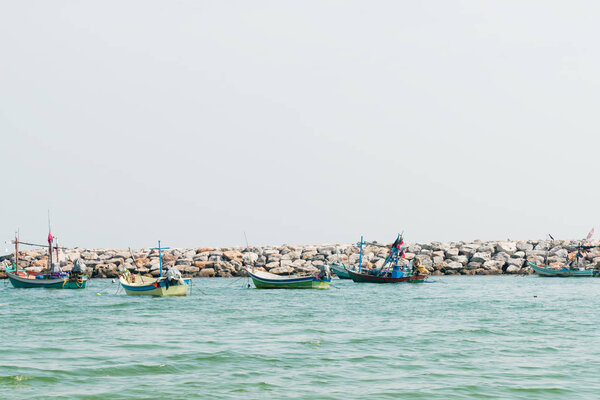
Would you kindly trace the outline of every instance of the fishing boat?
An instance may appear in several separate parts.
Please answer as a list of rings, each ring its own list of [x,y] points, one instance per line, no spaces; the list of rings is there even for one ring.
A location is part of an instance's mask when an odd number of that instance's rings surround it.
[[[377,243],[365,243],[362,236],[359,243],[360,247],[359,265],[356,270],[347,269],[348,273],[354,282],[365,283],[400,283],[404,282],[409,283],[421,283],[425,281],[427,272],[425,268],[420,265],[417,260],[411,261],[407,266],[400,260],[404,258],[404,250],[402,246],[404,243],[402,234],[399,234],[395,241],[389,246],[381,245]],[[363,245],[366,244],[389,248],[388,255],[383,265],[379,268],[363,269],[362,265]]]
[[[348,266],[342,263],[330,263],[329,266],[332,271],[337,275],[339,279],[351,279],[351,275],[350,275]]]
[[[85,269],[85,265],[80,259],[76,260],[75,265],[69,273],[62,271],[59,260],[59,249],[56,238],[50,232],[48,236],[48,267],[46,271],[42,272],[27,271],[19,267],[19,244],[40,247],[46,247],[46,245],[41,245],[20,241],[17,234],[13,243],[15,246],[15,261],[13,265],[9,265],[5,264],[5,271],[9,280],[14,288],[38,288],[61,289],[82,289],[86,287],[88,278],[84,275]],[[54,249],[56,252],[56,262],[53,262],[53,255]]]
[[[585,254],[591,250],[598,247],[590,244],[590,241],[594,233],[594,228],[592,228],[586,238],[582,239],[578,245],[569,247],[567,249],[572,251],[568,256],[567,263],[562,265],[554,265],[538,264],[528,261],[529,266],[533,269],[536,274],[542,277],[600,277],[600,270],[597,265],[593,267],[586,266],[581,262],[585,259]],[[555,239],[550,235],[549,235],[552,241]]]
[[[566,266],[558,267],[547,265],[538,265],[530,261],[528,261],[529,266],[540,276],[545,277],[600,277],[600,269],[587,269],[582,267],[576,268],[570,268]]]
[[[119,279],[120,285],[124,288],[126,294],[136,296],[142,295],[159,297],[174,296],[187,296],[188,289],[191,284],[191,279],[184,279],[178,269],[172,268],[168,269],[166,274],[163,277],[162,259],[162,255],[161,251],[169,248],[161,247],[160,241],[158,241],[158,247],[151,250],[159,250],[160,277],[156,278],[151,278],[145,277],[140,274],[132,274],[129,270],[125,269],[121,272]],[[136,258],[132,255],[133,260],[137,263]]]
[[[261,289],[329,289],[331,280],[330,270],[328,266],[321,266],[321,272],[314,275],[302,276],[296,275],[282,276],[259,270],[252,268],[245,268],[252,279],[256,288]]]
[[[341,262],[338,250],[336,246],[337,263],[330,263],[328,264],[331,270],[337,275],[339,279],[351,279],[351,277],[348,271],[350,267]]]

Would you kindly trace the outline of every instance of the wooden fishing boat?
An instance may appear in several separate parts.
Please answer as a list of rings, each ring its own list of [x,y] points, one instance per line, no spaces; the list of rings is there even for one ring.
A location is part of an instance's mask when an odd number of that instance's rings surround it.
[[[62,271],[59,264],[59,248],[56,242],[56,238],[49,232],[48,239],[48,268],[45,273],[28,271],[19,268],[19,244],[44,247],[46,245],[40,245],[19,241],[18,234],[13,242],[15,245],[15,263],[10,266],[5,264],[5,271],[7,276],[13,287],[18,288],[37,288],[60,289],[82,289],[86,287],[88,279],[84,274],[85,266],[81,260],[77,260],[71,272],[67,273]],[[56,250],[56,263],[53,263],[53,250]]]
[[[168,248],[162,248],[158,240],[158,248],[152,248],[159,251],[160,275],[158,278],[151,278],[145,277],[139,274],[132,274],[126,269],[122,271],[119,277],[119,281],[124,290],[127,295],[138,296],[142,295],[159,297],[174,296],[186,296],[191,283],[191,279],[183,279],[180,272],[175,268],[169,268],[165,276],[163,276],[162,259],[162,255],[161,251]],[[132,257],[135,263],[137,261],[132,253]]]
[[[251,268],[246,269],[252,279],[256,288],[261,289],[329,289],[331,280],[331,276],[327,273],[305,276],[292,275],[288,276],[282,276],[263,271],[258,270]]]
[[[567,247],[573,252],[568,255],[566,264],[560,266],[546,265],[539,265],[530,261],[528,261],[529,266],[533,269],[536,274],[543,277],[596,277],[600,276],[600,269],[596,267],[590,268],[586,268],[583,261],[587,252],[599,246],[589,244],[589,242],[594,233],[593,227],[585,239],[583,239],[578,245]],[[555,239],[550,236],[553,241]]]
[[[365,243],[362,236],[359,243],[360,247],[359,265],[355,270],[347,269],[347,271],[353,281],[359,283],[421,283],[425,281],[426,277],[426,269],[419,264],[418,260],[412,261],[407,265],[400,261],[404,258],[404,250],[401,246],[404,244],[403,237],[400,233],[395,241],[389,246],[376,243]],[[366,244],[389,248],[388,256],[381,268],[363,269],[362,264],[363,245]]]
[[[159,297],[172,296],[186,296],[187,294],[191,279],[183,279],[183,284],[171,282],[168,277],[161,277],[157,279],[145,277],[138,274],[122,274],[119,278],[121,286],[123,287],[127,295],[143,295]]]
[[[565,266],[561,267],[555,267],[547,265],[538,265],[530,261],[528,261],[529,266],[540,276],[545,277],[600,277],[600,270],[596,269],[574,268],[569,268]]]
[[[86,287],[87,283],[87,277],[71,277],[67,276],[58,278],[41,274],[33,275],[28,274],[21,271],[14,273],[7,270],[6,271],[7,276],[14,288],[38,288],[61,289],[82,289]]]
[[[351,277],[347,266],[342,263],[330,263],[329,265],[332,271],[341,279],[351,279]]]
[[[349,271],[351,278],[354,282],[386,283],[399,283],[403,282],[410,283],[422,283],[426,280],[426,275],[411,275],[396,277],[387,276],[383,276],[375,274],[367,273],[360,273],[352,271]]]

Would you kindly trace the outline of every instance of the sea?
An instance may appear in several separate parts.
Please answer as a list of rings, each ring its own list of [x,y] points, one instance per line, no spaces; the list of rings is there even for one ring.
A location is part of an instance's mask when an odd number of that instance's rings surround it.
[[[0,331],[3,345],[0,354],[0,399],[492,399],[599,399],[600,391],[600,278],[543,278],[535,276],[439,276],[421,284],[373,284],[334,279],[330,290],[259,290],[246,278],[194,278],[190,296],[179,298],[128,297],[112,280],[91,280],[85,290],[14,289],[7,281],[0,282]]]

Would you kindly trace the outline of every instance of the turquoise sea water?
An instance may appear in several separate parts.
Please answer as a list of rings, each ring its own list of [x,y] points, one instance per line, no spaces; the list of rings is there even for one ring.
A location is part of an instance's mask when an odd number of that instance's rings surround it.
[[[92,280],[86,290],[15,289],[0,281],[0,332],[4,344],[0,357],[0,399],[59,398],[102,399],[182,399],[199,398],[232,399],[294,398],[299,399],[446,399],[450,398],[561,399],[600,398],[600,279],[571,279],[505,276],[464,276],[460,277],[434,277],[436,283],[391,285],[359,284],[334,279],[330,291],[268,290],[247,289],[247,279],[196,279],[193,295],[185,298],[152,298],[124,296],[110,280]]]

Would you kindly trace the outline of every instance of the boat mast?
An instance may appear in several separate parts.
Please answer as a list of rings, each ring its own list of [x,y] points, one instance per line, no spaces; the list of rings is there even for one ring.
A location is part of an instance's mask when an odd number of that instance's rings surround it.
[[[169,247],[163,248],[161,248],[160,241],[159,239],[158,244],[158,248],[153,248],[150,250],[158,250],[159,252],[159,259],[160,273],[160,277],[162,277],[163,276],[162,271],[162,257],[161,250],[164,249],[170,249]]]
[[[15,272],[18,276],[19,255],[18,244],[19,244],[18,233],[18,231],[15,235]]]
[[[49,257],[48,262],[49,271],[51,271],[52,267],[52,240],[53,238],[51,232],[50,218],[49,209],[48,212],[48,225],[49,229],[48,242],[48,249]]]
[[[364,236],[361,236],[361,240],[359,244],[360,246],[359,266],[359,270],[358,268],[359,273],[361,272],[362,262],[363,244],[364,244],[363,237]]]
[[[161,252],[160,239],[158,242],[159,257],[160,273],[160,277],[162,277],[163,276],[162,271],[162,257]]]

